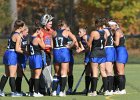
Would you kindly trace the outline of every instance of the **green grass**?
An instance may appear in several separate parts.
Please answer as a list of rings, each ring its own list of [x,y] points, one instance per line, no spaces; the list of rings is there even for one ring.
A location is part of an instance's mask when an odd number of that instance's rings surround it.
[[[69,96],[62,98],[64,97],[55,97],[47,96],[39,98],[27,97],[14,98],[8,97],[0,97],[0,100],[30,100],[34,99],[35,100],[63,100],[61,99],[70,100],[87,100],[85,99],[90,100],[140,100],[137,98],[140,98],[140,80],[139,76],[140,72],[140,64],[127,64],[126,67],[126,82],[127,80],[126,84],[126,88],[127,94],[125,95],[120,95],[106,96],[102,96],[90,97],[83,95],[67,95]],[[82,72],[84,68],[85,67],[81,64],[76,64],[78,65],[74,65],[74,89],[75,87],[75,86],[80,77]],[[28,92],[28,86],[24,79],[23,80],[22,89],[24,92]],[[80,92],[84,89],[84,76],[77,91]],[[5,89],[4,89],[6,93],[9,93],[10,91],[9,82],[7,82]],[[2,64],[0,67],[0,73],[1,77],[4,71],[4,67]],[[25,73],[28,78],[30,77],[30,72],[28,68]],[[98,88],[97,90],[101,87],[102,81],[101,83],[101,79],[100,77],[98,84]]]

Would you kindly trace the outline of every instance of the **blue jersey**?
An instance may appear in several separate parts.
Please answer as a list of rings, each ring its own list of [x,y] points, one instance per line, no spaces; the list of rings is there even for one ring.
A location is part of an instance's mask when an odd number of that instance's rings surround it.
[[[68,43],[68,38],[64,37],[62,34],[64,30],[56,30],[57,34],[53,39],[54,46],[53,51],[54,64],[55,63],[63,63],[70,62],[70,50],[66,47],[67,41]]]

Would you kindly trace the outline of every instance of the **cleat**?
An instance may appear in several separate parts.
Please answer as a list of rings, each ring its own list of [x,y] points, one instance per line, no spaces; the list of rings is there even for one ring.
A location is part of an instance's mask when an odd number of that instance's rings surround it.
[[[126,90],[124,89],[120,91],[119,90],[119,94],[122,94],[120,95],[126,94]]]
[[[0,90],[0,97],[4,97],[5,95],[5,93],[4,92]]]
[[[21,97],[22,95],[16,92],[11,92],[11,97]]]
[[[43,95],[39,93],[34,92],[33,95],[33,97],[43,97]]]
[[[60,97],[65,97],[66,96],[65,92],[62,92],[62,90],[59,94]]]
[[[72,94],[72,92],[73,94],[72,89],[68,89],[66,93],[67,94]]]
[[[53,91],[51,95],[54,96],[58,95],[57,94],[56,91]]]
[[[97,96],[97,92],[95,91],[93,92],[91,92],[86,95],[88,96]]]

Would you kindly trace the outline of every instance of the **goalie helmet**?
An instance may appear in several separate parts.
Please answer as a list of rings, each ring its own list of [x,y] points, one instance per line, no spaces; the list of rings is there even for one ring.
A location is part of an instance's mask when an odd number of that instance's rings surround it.
[[[46,14],[42,16],[41,20],[41,24],[44,25],[45,25],[55,17],[50,16],[52,15]]]

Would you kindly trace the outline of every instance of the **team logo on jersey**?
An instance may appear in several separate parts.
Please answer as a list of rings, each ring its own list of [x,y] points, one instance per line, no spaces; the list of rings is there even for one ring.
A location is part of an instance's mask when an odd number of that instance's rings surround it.
[[[51,39],[47,37],[46,37],[45,42],[46,43],[44,44],[51,45]]]

